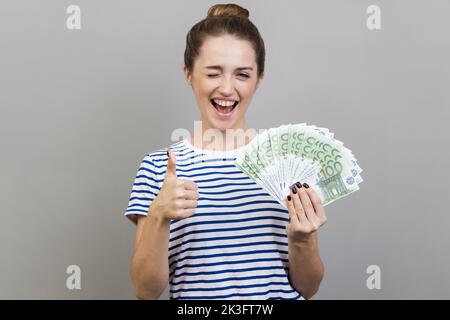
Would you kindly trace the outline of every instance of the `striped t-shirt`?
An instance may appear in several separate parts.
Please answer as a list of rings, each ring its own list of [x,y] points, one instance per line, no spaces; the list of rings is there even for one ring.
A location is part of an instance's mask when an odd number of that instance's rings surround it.
[[[176,172],[178,178],[190,179],[197,184],[200,197],[194,214],[184,219],[172,220],[170,225],[169,254],[169,273],[170,299],[305,299],[291,285],[288,279],[288,244],[285,228],[289,221],[287,210],[233,164],[238,150],[216,151],[196,148],[186,139],[170,145],[176,157]],[[158,194],[163,182],[168,158],[164,148],[145,155],[138,169],[125,215],[135,223],[138,215],[146,215],[152,201]]]

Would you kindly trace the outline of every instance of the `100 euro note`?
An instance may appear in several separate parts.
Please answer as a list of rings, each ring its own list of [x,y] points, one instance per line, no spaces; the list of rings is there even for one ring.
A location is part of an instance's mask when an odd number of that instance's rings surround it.
[[[244,148],[237,154],[235,165],[240,169],[278,201],[282,205],[286,207],[285,199],[290,192],[289,187],[297,181],[305,182],[312,186],[322,201],[324,206],[359,189],[358,184],[363,181],[360,175],[362,170],[358,165],[353,153],[340,142],[334,138],[334,134],[327,129],[301,123],[294,125],[290,124],[266,130],[259,134]]]

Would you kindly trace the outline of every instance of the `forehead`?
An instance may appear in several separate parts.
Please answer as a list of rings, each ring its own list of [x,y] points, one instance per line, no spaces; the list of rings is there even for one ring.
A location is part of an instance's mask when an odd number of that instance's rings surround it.
[[[254,50],[250,42],[246,40],[241,40],[229,35],[216,37],[207,37],[200,50],[200,53],[198,57],[198,62],[201,67],[209,65],[223,65],[224,67],[235,68],[241,67],[243,65],[256,67],[256,59]]]

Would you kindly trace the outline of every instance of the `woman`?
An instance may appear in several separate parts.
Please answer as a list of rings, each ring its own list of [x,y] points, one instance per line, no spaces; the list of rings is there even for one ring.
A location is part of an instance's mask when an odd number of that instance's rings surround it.
[[[134,254],[131,265],[131,276],[135,295],[141,299],[157,299],[170,282],[170,299],[308,299],[317,293],[324,271],[318,250],[316,230],[326,222],[324,209],[316,193],[308,186],[299,182],[293,186],[287,200],[288,211],[233,165],[236,152],[244,147],[252,135],[231,147],[223,148],[230,132],[248,132],[245,113],[256,90],[263,78],[265,53],[264,43],[257,29],[248,18],[249,12],[237,4],[211,6],[206,18],[194,25],[187,36],[184,71],[186,80],[192,87],[201,114],[202,130],[199,134],[173,144],[167,150],[157,150],[145,156],[138,171],[125,215],[137,224]],[[212,130],[218,142],[205,148],[208,132]]]

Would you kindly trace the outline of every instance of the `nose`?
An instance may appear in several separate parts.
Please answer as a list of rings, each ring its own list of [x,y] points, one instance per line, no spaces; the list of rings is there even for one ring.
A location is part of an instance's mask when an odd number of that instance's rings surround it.
[[[230,77],[223,77],[220,85],[219,90],[220,94],[224,96],[229,96],[233,94],[234,88],[234,83],[232,78]]]

